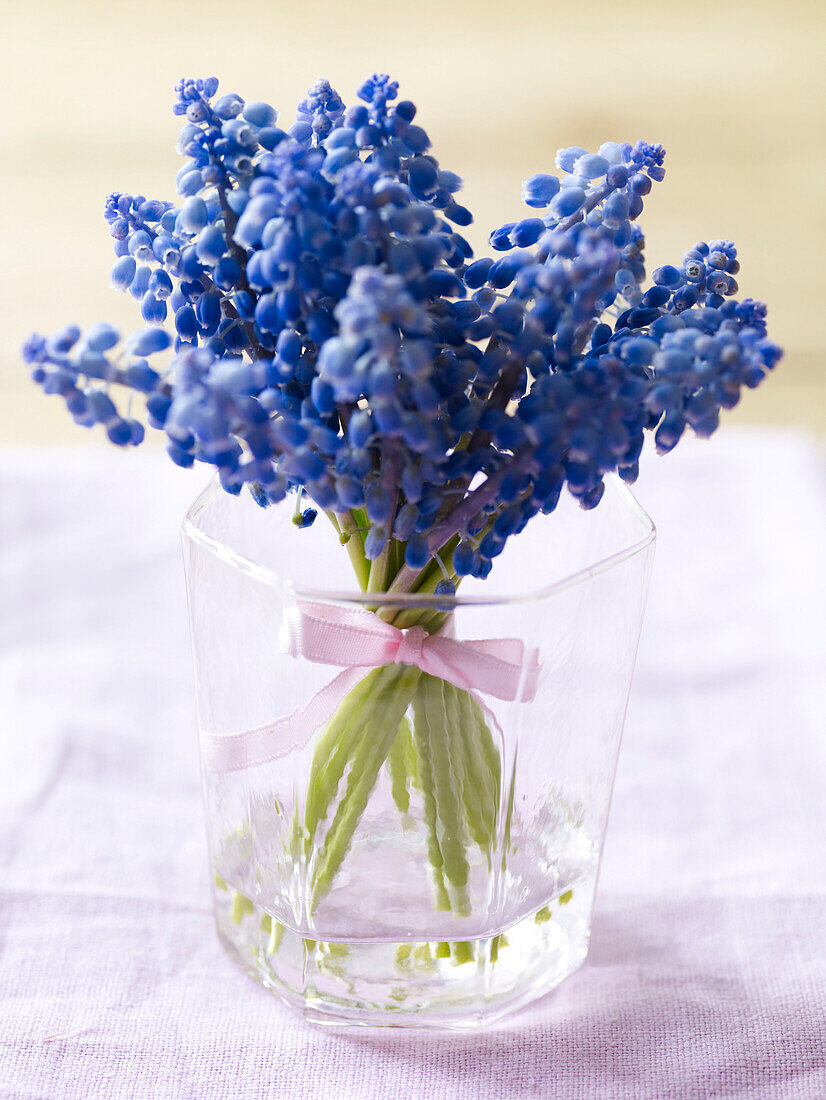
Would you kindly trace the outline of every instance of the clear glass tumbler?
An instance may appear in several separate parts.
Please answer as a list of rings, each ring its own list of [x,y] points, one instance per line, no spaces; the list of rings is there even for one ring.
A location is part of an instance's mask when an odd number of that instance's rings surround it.
[[[245,494],[235,499],[213,485],[198,497],[185,518],[183,532],[202,748],[205,799],[218,935],[232,959],[311,1021],[327,1023],[466,1028],[489,1022],[551,990],[586,959],[600,856],[655,540],[655,528],[620,480],[610,480],[599,508],[584,513],[570,497],[511,540],[486,581],[465,578],[456,597],[366,595],[357,588],[336,529],[320,515],[310,530],[296,529],[289,505],[262,510]]]

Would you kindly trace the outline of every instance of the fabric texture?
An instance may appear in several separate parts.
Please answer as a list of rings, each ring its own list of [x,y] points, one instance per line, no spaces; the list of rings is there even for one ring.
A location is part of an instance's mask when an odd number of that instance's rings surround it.
[[[466,1035],[321,1029],[308,1026],[228,962],[217,943],[211,917],[178,525],[202,480],[152,456],[94,451],[2,451],[0,459],[0,1098],[355,1098],[666,1098],[751,1097],[821,1099],[826,1095],[826,741],[823,732],[826,692],[826,481],[822,453],[812,441],[790,434],[726,429],[711,446],[689,442],[668,459],[647,458],[636,495],[659,527],[658,549],[603,860],[589,961],[556,991],[495,1030]]]

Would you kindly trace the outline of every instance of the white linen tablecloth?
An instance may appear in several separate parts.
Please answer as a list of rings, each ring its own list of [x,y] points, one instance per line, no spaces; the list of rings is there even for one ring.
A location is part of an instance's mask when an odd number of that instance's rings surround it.
[[[667,460],[647,459],[637,495],[659,526],[659,545],[603,864],[589,962],[557,991],[495,1031],[466,1035],[391,1032],[350,1034],[307,1026],[225,959],[213,933],[200,799],[193,699],[177,524],[206,475],[178,472],[159,455],[5,450],[0,462],[0,1098],[375,1098],[622,1098],[826,1097],[826,585],[826,481],[821,450],[797,435],[727,429],[710,445],[689,442]]]

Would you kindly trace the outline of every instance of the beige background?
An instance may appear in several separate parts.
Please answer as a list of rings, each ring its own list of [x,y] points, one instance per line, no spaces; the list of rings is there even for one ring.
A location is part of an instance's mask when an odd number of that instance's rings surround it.
[[[373,70],[389,71],[416,103],[442,163],[466,178],[465,200],[478,218],[468,235],[478,249],[492,227],[520,215],[520,180],[552,166],[557,147],[576,143],[592,149],[606,139],[663,141],[669,151],[666,181],[655,190],[644,217],[650,267],[676,260],[699,237],[731,236],[741,248],[741,292],[769,301],[771,333],[788,351],[775,379],[745,398],[737,419],[826,428],[824,180],[826,176],[826,4],[819,0],[738,3],[521,0],[520,4],[424,0],[403,4],[341,0],[324,3],[144,1],[137,4],[0,0],[3,103],[0,115],[2,258],[0,265],[0,442],[93,444],[101,437],[73,426],[59,399],[44,397],[29,381],[16,352],[27,331],[107,319],[131,329],[140,323],[136,304],[108,289],[111,246],[101,212],[105,194],[113,188],[173,199],[178,158],[172,149],[179,123],[171,114],[171,89],[179,75],[219,75],[224,90],[270,101],[290,121],[297,100],[316,76],[327,75],[350,103],[359,80]]]

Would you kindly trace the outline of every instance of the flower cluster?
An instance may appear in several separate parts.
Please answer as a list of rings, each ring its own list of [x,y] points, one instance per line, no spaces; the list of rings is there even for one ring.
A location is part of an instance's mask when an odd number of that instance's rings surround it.
[[[738,262],[730,240],[696,244],[677,265],[659,268],[645,288],[644,239],[636,221],[653,184],[662,180],[664,151],[660,145],[606,143],[595,153],[571,147],[557,153],[559,175],[539,174],[524,182],[523,198],[533,215],[498,228],[489,239],[495,256],[475,259],[459,229],[471,222],[470,212],[455,199],[463,181],[436,161],[415,109],[386,75],[372,75],[358,91],[359,103],[347,108],[326,79],[314,83],[286,128],[270,105],[218,94],[216,79],[180,81],[174,112],[186,118],[176,147],[186,160],[177,176],[178,203],[113,192],[104,205],[116,255],[111,284],[137,299],[145,326],[124,339],[107,324],[31,337],[22,350],[36,383],[62,398],[79,425],[102,424],[113,444],[140,444],[144,426],[115,403],[118,389],[144,394],[148,425],[166,432],[168,453],[177,464],[212,463],[226,491],[238,493],[246,484],[262,506],[296,494],[296,523],[306,527],[321,508],[364,555],[370,589],[419,590],[425,573],[445,592],[463,575],[486,576],[507,541],[538,512],[552,512],[565,485],[585,508],[598,504],[607,472],[634,480],[646,431],[653,431],[659,452],[672,450],[688,424],[700,436],[716,429],[720,409],[736,405],[742,386],[756,387],[782,354],[766,337],[765,307],[749,299],[736,302]]]

